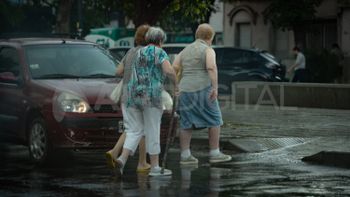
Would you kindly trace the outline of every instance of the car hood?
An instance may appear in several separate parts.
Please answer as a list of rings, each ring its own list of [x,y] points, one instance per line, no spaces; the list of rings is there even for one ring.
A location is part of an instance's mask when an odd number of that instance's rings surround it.
[[[109,98],[110,93],[112,92],[113,88],[115,88],[119,81],[118,79],[112,79],[58,79],[40,80],[36,80],[37,85],[39,85],[47,89],[54,91],[54,94],[58,96],[63,93],[67,93],[72,94],[79,97],[83,99],[92,105],[103,104],[108,104],[113,102]]]

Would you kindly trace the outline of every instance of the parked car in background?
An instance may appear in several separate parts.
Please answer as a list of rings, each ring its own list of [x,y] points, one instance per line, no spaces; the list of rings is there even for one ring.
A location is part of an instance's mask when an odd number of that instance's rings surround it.
[[[265,51],[258,50],[252,49],[244,49],[232,47],[222,46],[212,46],[216,53],[216,59],[218,71],[219,93],[227,94],[231,93],[231,83],[238,81],[261,81],[280,82],[285,80],[286,67],[278,62],[278,60],[272,55]],[[187,45],[183,44],[166,44],[162,47],[168,54],[172,61],[177,53],[178,54]]]
[[[117,61],[121,61],[124,56],[125,56],[127,52],[131,47],[125,46],[121,47],[116,47],[110,48],[108,49],[111,54]]]
[[[219,83],[221,86],[221,93],[231,93],[231,86],[232,82],[241,81],[257,81],[278,82],[286,81],[285,80],[286,67],[278,62],[278,60],[272,55],[265,51],[256,50],[252,49],[243,49],[231,47],[214,47],[216,53],[217,65],[218,67]]]
[[[123,118],[119,105],[108,98],[112,90],[120,80],[115,77],[116,62],[108,51],[96,44],[84,41],[52,38],[21,38],[15,39],[0,40],[0,141],[10,141],[29,146],[30,158],[35,162],[43,162],[49,157],[52,150],[59,148],[79,149],[86,148],[112,148],[123,129]],[[161,143],[165,143],[166,136],[170,119],[170,112],[166,111],[163,116],[161,131]]]

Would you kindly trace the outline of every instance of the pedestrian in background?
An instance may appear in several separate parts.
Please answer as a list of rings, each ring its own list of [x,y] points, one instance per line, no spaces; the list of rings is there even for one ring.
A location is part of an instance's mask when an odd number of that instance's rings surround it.
[[[138,52],[142,47],[147,45],[145,38],[145,36],[150,27],[149,25],[141,25],[136,30],[134,39],[135,41],[135,47],[130,49],[123,58],[117,68],[116,74],[119,76],[123,76],[123,88],[121,102],[121,108],[125,108],[127,100],[127,85],[130,79],[131,73],[131,68],[135,58]],[[106,152],[107,163],[110,167],[115,168],[115,162],[118,157],[120,153],[126,137],[126,133],[124,131],[120,137],[119,137],[118,141],[112,149]],[[140,141],[139,146],[139,159],[137,168],[137,172],[148,172],[150,169],[150,165],[147,161],[147,157],[145,147],[145,137],[143,136]]]
[[[343,82],[344,64],[344,55],[342,51],[337,43],[333,43],[332,46],[331,50],[330,52],[336,57],[337,63],[335,71],[336,73],[336,77],[335,82],[337,83],[341,83]]]
[[[191,155],[190,144],[193,130],[199,129],[208,128],[209,138],[209,146],[210,150],[209,155],[209,162],[214,163],[230,161],[232,157],[222,153],[219,148],[220,130],[220,126],[223,124],[222,117],[217,98],[218,94],[218,78],[215,52],[211,47],[212,42],[215,33],[209,24],[202,24],[198,26],[195,34],[196,40],[181,51],[174,61],[173,66],[176,70],[182,72],[178,75],[180,79],[179,86],[180,93],[179,100],[180,126],[180,139],[181,155],[180,164],[185,165],[189,165],[198,164],[198,159]]]
[[[143,135],[145,134],[146,150],[150,157],[151,168],[149,176],[156,176],[171,175],[172,171],[165,168],[162,174],[159,164],[160,144],[160,127],[163,110],[161,94],[162,93],[165,77],[166,74],[175,85],[176,79],[175,72],[171,65],[167,54],[161,47],[166,39],[166,35],[162,29],[155,27],[151,27],[146,34],[145,38],[148,45],[138,50],[131,68],[131,73],[126,90],[125,107],[122,108],[123,111],[126,137],[122,153],[116,161],[121,173],[129,156],[134,154],[137,147]]]
[[[292,81],[293,82],[307,82],[307,77],[306,66],[306,62],[304,54],[300,51],[299,47],[295,47],[293,48],[293,52],[296,56],[296,59],[294,64],[288,68],[290,69],[286,72],[291,73],[294,71],[294,75]]]

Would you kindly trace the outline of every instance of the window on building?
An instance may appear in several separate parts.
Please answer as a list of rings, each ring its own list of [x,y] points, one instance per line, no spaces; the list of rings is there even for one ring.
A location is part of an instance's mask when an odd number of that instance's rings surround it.
[[[274,34],[275,36],[272,42],[274,42],[274,55],[282,59],[284,58],[288,58],[290,55],[290,51],[294,46],[294,44],[290,44],[289,41],[289,33],[288,31],[284,31],[277,29],[276,29]]]
[[[236,41],[235,45],[242,48],[251,48],[252,44],[251,43],[251,24],[249,23],[237,23],[236,26],[237,31],[236,32]]]
[[[337,42],[337,27],[336,20],[332,20],[328,21],[321,21],[312,25],[311,24],[310,32],[309,30],[307,34],[306,32],[306,48],[311,49],[323,49],[321,48],[330,49],[332,45],[332,44]]]

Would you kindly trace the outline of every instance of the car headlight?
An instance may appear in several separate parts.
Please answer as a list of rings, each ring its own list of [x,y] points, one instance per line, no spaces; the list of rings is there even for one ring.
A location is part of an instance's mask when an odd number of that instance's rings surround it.
[[[57,100],[60,107],[62,111],[66,112],[81,113],[85,113],[89,111],[90,110],[90,106],[89,105],[86,101],[79,97],[75,95],[68,93],[62,93],[58,98]]]
[[[267,68],[272,69],[276,68],[276,64],[275,64],[271,62],[267,62],[265,65]]]

